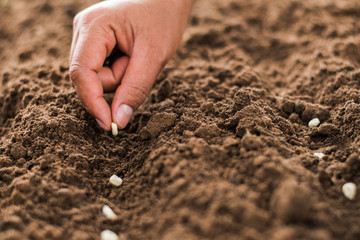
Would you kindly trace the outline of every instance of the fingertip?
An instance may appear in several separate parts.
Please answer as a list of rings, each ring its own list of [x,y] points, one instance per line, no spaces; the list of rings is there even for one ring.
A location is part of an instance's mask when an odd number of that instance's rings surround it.
[[[117,124],[120,129],[122,129],[126,127],[131,118],[133,114],[133,108],[125,104],[122,104],[118,109],[116,112],[114,119],[114,120]]]
[[[98,123],[100,127],[107,131],[111,130],[106,126],[108,125],[105,124],[100,120],[96,118],[95,119],[97,123]]]
[[[107,131],[111,131],[111,115],[110,108],[108,104],[103,97],[99,97],[101,98],[93,99],[88,99],[88,101],[86,104],[88,107],[89,105],[88,110],[90,114],[94,116],[100,127]]]
[[[105,113],[104,111],[100,113],[98,112],[94,113],[89,111],[91,115],[93,115],[94,116],[96,121],[100,127],[106,131],[110,131],[111,129],[111,118],[110,113]]]

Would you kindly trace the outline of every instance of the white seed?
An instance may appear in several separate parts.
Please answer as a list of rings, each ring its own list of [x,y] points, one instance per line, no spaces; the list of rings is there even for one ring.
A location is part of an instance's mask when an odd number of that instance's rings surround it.
[[[102,212],[105,217],[111,220],[114,220],[118,217],[117,216],[113,211],[108,205],[104,205],[102,209]]]
[[[110,178],[110,183],[111,183],[116,186],[118,186],[122,185],[123,180],[119,177],[115,175],[112,175]]]
[[[355,184],[350,182],[346,183],[342,186],[342,191],[346,198],[351,199],[349,200],[354,200],[355,198],[357,188]]]
[[[119,135],[118,134],[118,128],[116,123],[112,122],[111,124],[112,134],[115,136]]]
[[[312,119],[310,122],[309,120],[308,126],[311,127],[316,127],[320,124],[320,120],[317,118]]]
[[[325,155],[326,154],[320,153],[314,153],[314,156],[319,157],[317,158],[322,159]]]
[[[105,230],[101,232],[100,236],[101,240],[119,240],[119,239],[118,235],[113,232],[109,230]]]

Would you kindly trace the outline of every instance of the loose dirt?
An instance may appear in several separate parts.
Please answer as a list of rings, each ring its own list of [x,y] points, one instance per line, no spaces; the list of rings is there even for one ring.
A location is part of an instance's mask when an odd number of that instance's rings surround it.
[[[96,1],[19,0],[0,7],[0,240],[33,239],[98,239],[102,230],[109,229],[126,239],[360,239],[360,193],[352,201],[345,198],[341,189],[346,182],[353,182],[360,187],[360,40],[360,5],[357,1],[265,0],[199,0],[194,8],[183,42],[177,53],[160,75],[147,101],[135,114],[128,127],[116,137],[101,130],[94,119],[85,111],[69,81],[68,56],[72,34],[72,20],[75,14]],[[105,204],[110,206],[119,217],[115,220],[107,220],[100,211]],[[108,178],[115,173],[125,181],[119,188],[111,185]],[[317,127],[308,128],[308,121],[318,117],[322,123]],[[325,153],[324,158],[314,157],[315,152]]]

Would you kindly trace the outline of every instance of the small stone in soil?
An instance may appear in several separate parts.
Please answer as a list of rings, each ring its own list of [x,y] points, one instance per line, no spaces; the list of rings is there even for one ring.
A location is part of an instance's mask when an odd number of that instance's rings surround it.
[[[118,187],[118,186],[122,185],[123,180],[119,177],[115,175],[112,175],[110,178],[110,183]]]
[[[113,232],[109,230],[105,230],[101,232],[100,236],[101,240],[117,240],[119,239],[117,235],[118,234],[116,234]]]
[[[104,205],[102,209],[102,212],[104,216],[108,219],[113,220],[117,218],[117,216],[113,211],[108,205]]]
[[[320,120],[317,118],[312,119],[310,122],[309,120],[308,126],[311,127],[316,127],[320,124]]]
[[[357,188],[355,184],[350,182],[346,183],[345,183],[342,188],[342,193],[343,191],[344,196],[350,200],[354,200],[355,198]]]

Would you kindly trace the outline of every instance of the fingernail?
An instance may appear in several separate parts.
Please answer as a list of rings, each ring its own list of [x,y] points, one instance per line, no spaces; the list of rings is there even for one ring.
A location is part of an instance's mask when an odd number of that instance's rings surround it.
[[[107,129],[105,124],[98,119],[96,118],[97,123],[104,129]]]
[[[125,128],[129,121],[132,116],[133,112],[133,109],[129,106],[124,104],[120,105],[120,106],[116,115],[116,117],[115,121],[118,125],[120,129],[121,129]]]

